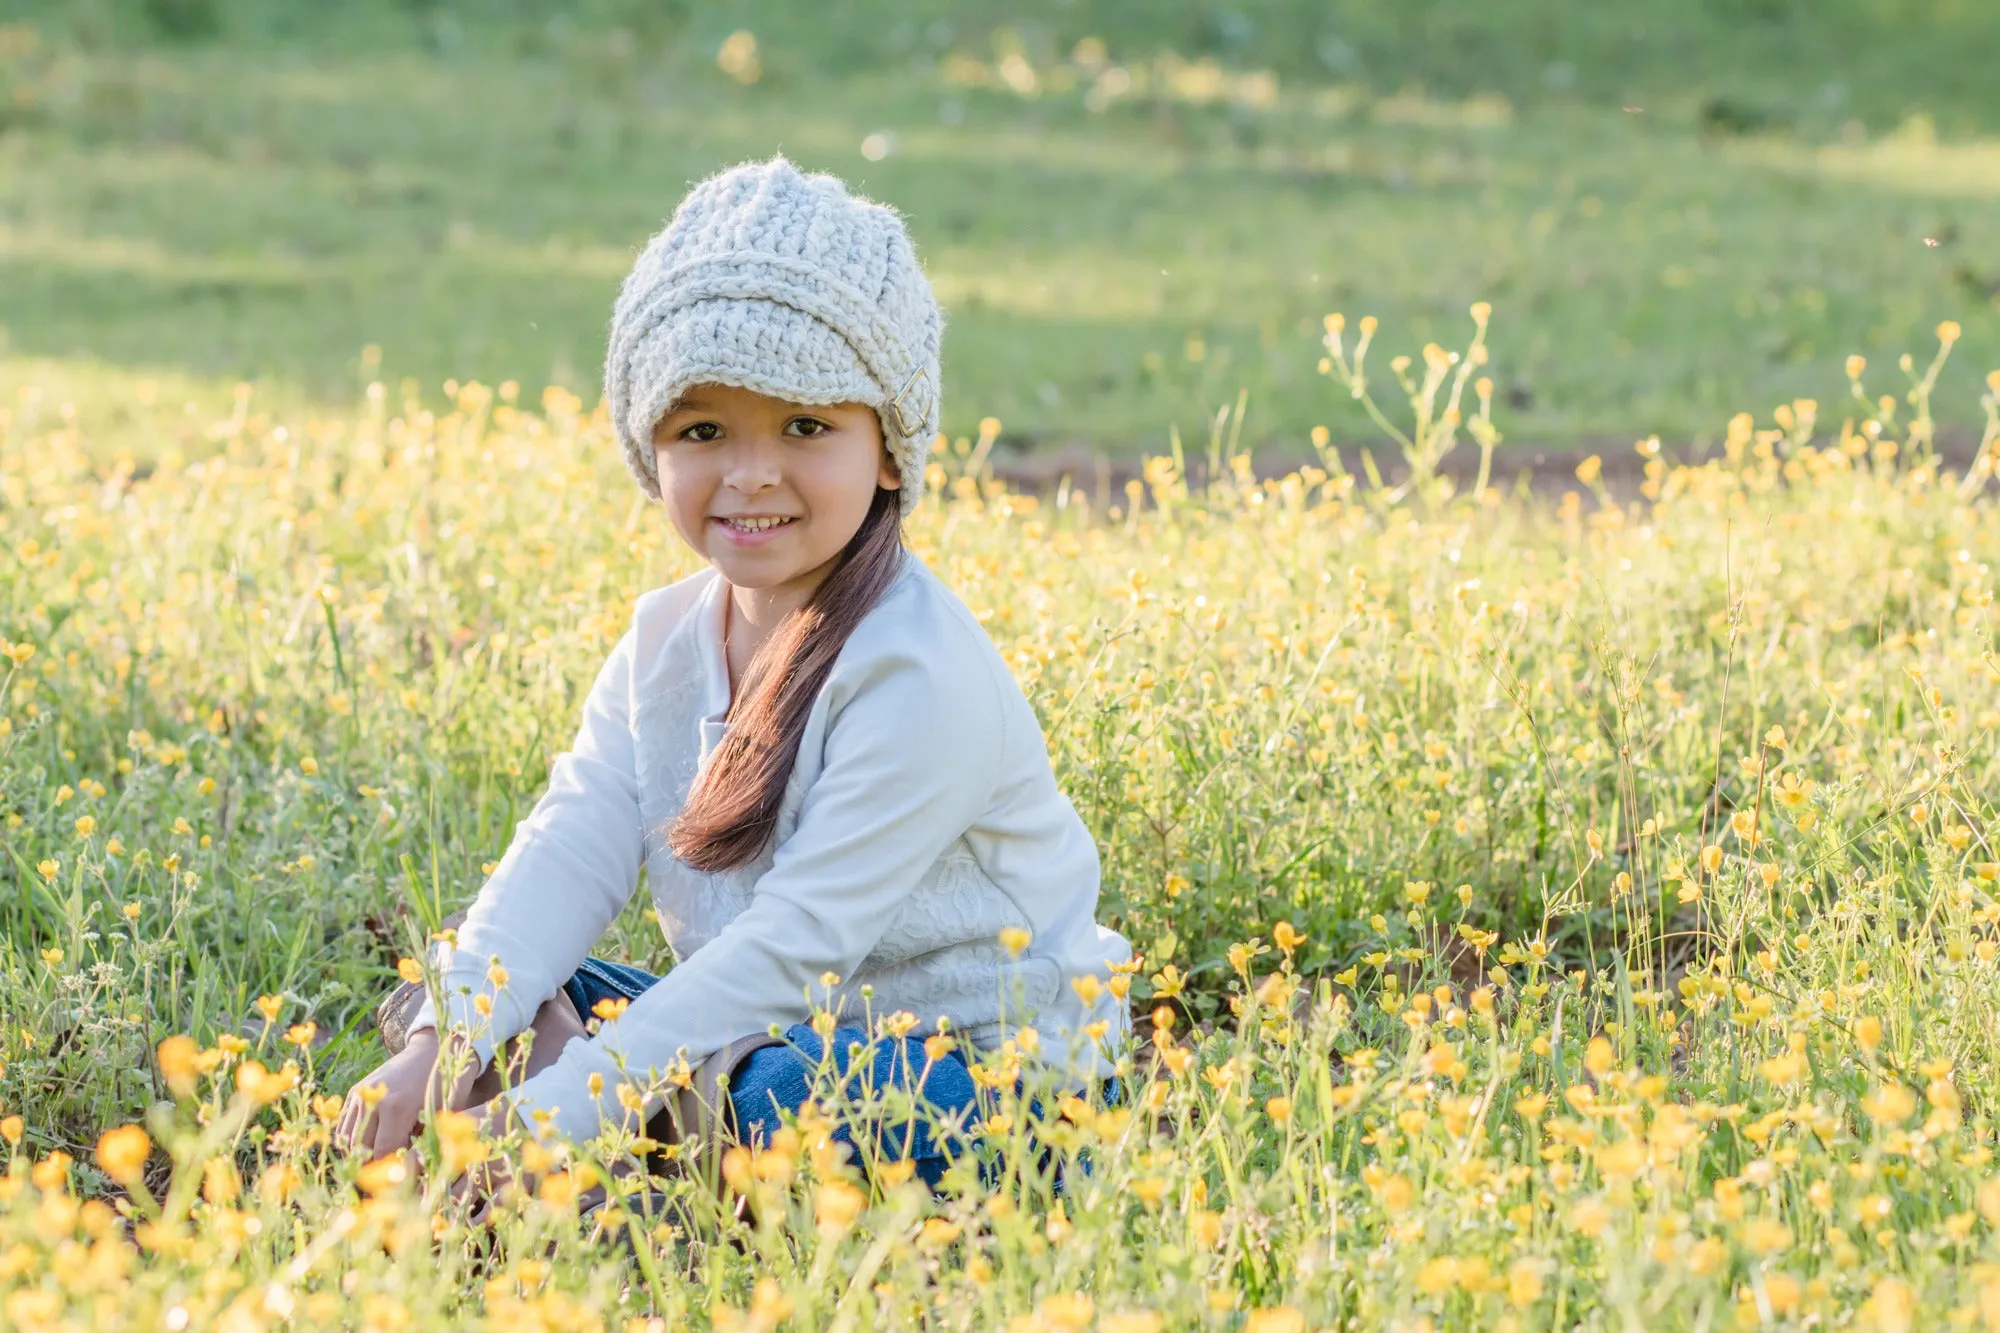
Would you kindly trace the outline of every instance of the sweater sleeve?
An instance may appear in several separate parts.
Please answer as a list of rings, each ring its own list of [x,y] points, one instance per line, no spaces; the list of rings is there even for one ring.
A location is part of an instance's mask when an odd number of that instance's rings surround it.
[[[471,906],[452,946],[442,945],[444,1029],[467,1031],[482,1068],[500,1044],[529,1027],[539,1007],[569,978],[635,891],[642,854],[641,818],[629,715],[634,635],[628,630],[611,652],[589,692],[573,746],[553,761],[548,789],[515,831],[509,848]],[[427,994],[411,1028],[439,1025],[437,996]],[[506,972],[506,985],[497,987],[489,973],[495,959]],[[483,995],[491,1004],[490,1018],[479,1013],[475,1002]]]
[[[828,722],[822,771],[803,796],[798,822],[754,887],[751,904],[705,945],[690,954],[588,1040],[572,1040],[552,1065],[504,1093],[531,1127],[542,1110],[546,1127],[582,1141],[628,1116],[615,1094],[620,1083],[653,1084],[683,1050],[691,1066],[738,1037],[806,1020],[823,972],[851,976],[879,941],[899,907],[934,862],[985,810],[998,780],[1006,734],[1000,696],[982,663],[968,662],[959,670],[906,649],[856,665],[847,701]],[[648,1119],[663,1100],[656,1090],[646,1097],[641,1114]],[[596,1099],[588,1086],[593,1072],[604,1078]]]

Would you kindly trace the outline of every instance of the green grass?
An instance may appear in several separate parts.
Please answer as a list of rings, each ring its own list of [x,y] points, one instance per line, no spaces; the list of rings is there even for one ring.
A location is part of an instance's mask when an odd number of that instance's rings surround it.
[[[1557,445],[1708,436],[1731,411],[1803,394],[1851,351],[1879,358],[1922,343],[1941,318],[1964,323],[1963,390],[2000,355],[2000,121],[1977,91],[2000,21],[1973,5],[1718,6],[1620,6],[1615,15],[1546,0],[1487,15],[1476,7],[1136,4],[630,6],[602,0],[565,19],[519,4],[353,5],[328,16],[202,0],[86,1],[13,29],[0,60],[0,391],[35,383],[105,421],[128,409],[135,378],[210,407],[246,376],[274,403],[350,402],[372,343],[387,377],[412,376],[431,393],[450,375],[564,384],[594,401],[609,301],[631,257],[694,178],[731,161],[782,150],[905,210],[948,313],[946,429],[960,435],[996,414],[1011,443],[1123,450],[1161,445],[1170,422],[1190,434],[1247,387],[1250,441],[1298,455],[1315,423],[1347,439],[1367,431],[1352,403],[1316,369],[1322,315],[1376,313],[1423,339],[1458,340],[1471,301],[1490,299],[1508,356],[1493,367],[1508,438]],[[1102,36],[1111,62],[1160,73],[1159,53],[1217,61],[1225,81],[1272,70],[1275,102],[1200,101],[1197,75],[1090,110],[1091,72],[1070,55],[1082,35]],[[715,68],[720,39],[740,23],[759,34],[763,78],[746,88]],[[1032,97],[1006,85],[1010,53],[1036,73]],[[861,155],[871,134],[890,137],[886,159]]]

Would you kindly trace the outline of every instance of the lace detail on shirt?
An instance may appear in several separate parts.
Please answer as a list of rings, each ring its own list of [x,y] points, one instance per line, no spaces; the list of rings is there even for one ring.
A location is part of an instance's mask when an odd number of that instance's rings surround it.
[[[997,1044],[999,1023],[1011,1030],[1030,1023],[1057,998],[1061,979],[1060,968],[1052,960],[1027,956],[1015,961],[998,943],[966,941],[879,968],[867,965],[833,992],[833,1007],[843,1023],[862,1024],[871,1014],[876,1020],[904,1009],[917,1016],[916,1036],[936,1031],[939,1017],[949,1018],[952,1029],[981,1047]],[[874,988],[872,999],[863,1000],[859,991],[869,984]]]
[[[936,1018],[946,1014],[958,1030],[997,1022],[1004,1012],[1010,1024],[1026,1023],[1057,994],[1061,973],[1054,963],[1030,957],[1014,960],[997,940],[1003,928],[1030,926],[1027,916],[988,877],[962,841],[935,864],[899,908],[879,942],[856,971],[834,994],[852,996],[845,1012],[858,1020],[865,1012],[859,993],[864,984],[875,987],[871,1008],[876,1017],[907,1008],[920,1019],[920,1032],[934,1031]]]
[[[940,941],[996,941],[1000,930],[1010,927],[1028,928],[1029,922],[1012,901],[998,891],[961,840],[929,870],[894,915],[879,942],[864,961],[864,969],[880,970],[936,949]]]
[[[699,746],[698,696],[701,682],[689,671],[634,704],[631,727],[644,836],[643,854],[648,862],[664,850],[666,827],[684,804],[698,768]]]
[[[684,805],[699,770],[698,680],[691,675],[647,698],[636,712],[634,744],[649,882],[664,935],[677,963],[708,942],[749,905],[756,880],[770,868],[775,855],[772,847],[742,866],[713,874],[694,871],[672,855],[664,843],[667,830]]]
[[[955,1030],[991,1026],[1004,1016],[1010,1027],[1028,1022],[1059,993],[1060,969],[1050,959],[1011,958],[997,940],[1002,929],[1029,926],[1027,916],[983,873],[975,857],[963,849],[940,860],[899,907],[878,945],[832,995],[843,1021],[860,1022],[869,1011],[878,1017],[906,1009],[918,1016],[918,1035],[935,1030],[938,1016],[948,1016]],[[677,962],[707,944],[751,904],[757,879],[770,867],[770,851],[742,868],[710,875],[694,872],[662,849],[649,863],[649,878],[663,929]],[[862,1001],[861,987],[874,986],[872,1003]]]

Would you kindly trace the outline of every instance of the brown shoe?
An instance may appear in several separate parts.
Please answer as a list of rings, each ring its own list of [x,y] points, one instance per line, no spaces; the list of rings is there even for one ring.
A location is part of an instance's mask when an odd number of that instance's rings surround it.
[[[684,1145],[672,1165],[702,1181],[712,1197],[726,1200],[729,1194],[721,1177],[721,1158],[728,1148],[739,1142],[739,1131],[728,1095],[719,1087],[722,1074],[728,1074],[732,1082],[749,1055],[765,1047],[785,1044],[783,1039],[760,1033],[738,1037],[694,1066],[690,1085],[672,1093],[646,1123],[646,1136],[663,1145]],[[656,1172],[664,1163],[656,1152]]]
[[[421,982],[403,982],[380,1003],[375,1014],[375,1023],[385,1047],[391,1055],[399,1054],[407,1043],[411,1024],[424,1001],[425,987]],[[443,919],[440,928],[455,928],[462,925],[468,914],[464,908]]]
[[[739,1230],[756,1222],[748,1196],[738,1195],[723,1181],[720,1165],[723,1153],[740,1142],[732,1106],[719,1081],[723,1073],[734,1077],[751,1052],[784,1042],[764,1034],[750,1034],[737,1038],[693,1067],[691,1084],[672,1093],[647,1121],[644,1135],[654,1145],[639,1156],[612,1166],[614,1176],[650,1176],[648,1187],[623,1196],[617,1214],[625,1219],[608,1228],[604,1220],[611,1207],[611,1191],[604,1182],[591,1186],[578,1197],[579,1221],[591,1242],[611,1242],[628,1256],[636,1257],[635,1221],[643,1231],[666,1221],[674,1229],[673,1255],[691,1281],[698,1272],[707,1245],[697,1237],[712,1233],[701,1225],[708,1208],[696,1205],[692,1195],[705,1195],[719,1206],[723,1232],[740,1251],[744,1249]],[[670,1181],[689,1181],[691,1193],[672,1192],[656,1187]]]

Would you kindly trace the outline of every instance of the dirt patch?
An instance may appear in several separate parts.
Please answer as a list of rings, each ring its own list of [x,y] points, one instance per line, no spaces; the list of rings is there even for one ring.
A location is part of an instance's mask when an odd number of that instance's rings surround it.
[[[1606,438],[1600,441],[1563,445],[1502,444],[1495,452],[1488,483],[1508,493],[1523,485],[1533,494],[1550,498],[1583,487],[1576,477],[1576,468],[1593,454],[1600,459],[1603,484],[1619,499],[1637,498],[1646,460],[1635,451],[1633,438]],[[1142,478],[1142,456],[1134,454],[1112,454],[1078,445],[1009,450],[1003,439],[992,459],[993,474],[1015,491],[1043,496],[1053,495],[1067,478],[1072,494],[1099,512],[1122,502],[1127,483]],[[1399,484],[1409,472],[1394,444],[1372,446],[1349,444],[1335,447],[1345,469],[1357,477],[1365,477],[1364,453],[1370,453],[1383,479],[1391,485]],[[1973,430],[1945,428],[1940,430],[1936,450],[1946,466],[1962,474],[1976,457],[1980,438]],[[1271,449],[1252,455],[1252,472],[1261,479],[1276,479],[1320,462],[1309,452]],[[1463,488],[1476,481],[1480,458],[1477,448],[1463,443],[1438,468]],[[1720,442],[1694,446],[1663,446],[1663,453],[1678,463],[1702,463],[1722,456]],[[1198,489],[1207,479],[1208,459],[1190,452],[1187,457],[1190,483]]]

